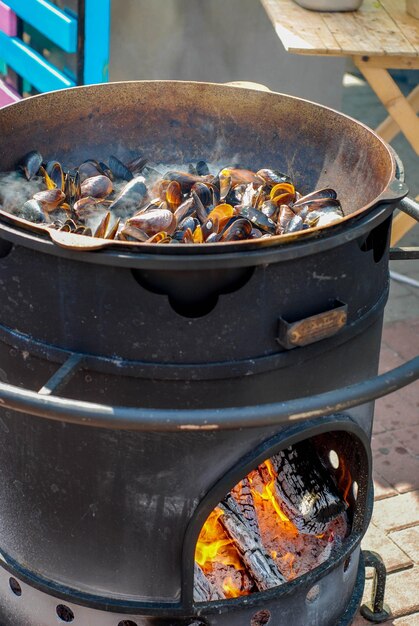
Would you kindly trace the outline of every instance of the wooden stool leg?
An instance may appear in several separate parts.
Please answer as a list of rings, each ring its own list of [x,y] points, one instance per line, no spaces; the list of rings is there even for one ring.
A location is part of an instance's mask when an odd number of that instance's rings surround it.
[[[402,93],[386,69],[368,66],[368,64],[361,61],[357,61],[357,65],[369,84],[399,127],[417,154],[419,155],[419,120],[414,110]]]
[[[391,116],[388,116],[375,130],[376,133],[382,137],[385,141],[390,142],[399,134],[400,128]],[[412,91],[407,98],[407,100],[417,114],[419,111],[419,84]]]

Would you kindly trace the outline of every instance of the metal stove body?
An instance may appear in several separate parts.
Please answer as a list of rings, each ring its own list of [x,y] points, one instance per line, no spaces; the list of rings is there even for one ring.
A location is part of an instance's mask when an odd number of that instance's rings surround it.
[[[359,545],[371,516],[372,493],[370,441],[374,399],[419,377],[418,359],[376,379],[384,308],[388,292],[389,233],[393,209],[407,190],[397,179],[386,185],[396,167],[385,145],[361,124],[316,105],[281,96],[224,91],[217,86],[170,85],[170,99],[163,99],[168,85],[99,86],[65,94],[51,94],[26,104],[25,124],[40,115],[59,135],[55,147],[74,159],[73,127],[61,122],[63,113],[71,112],[99,151],[113,139],[97,132],[117,114],[117,125],[110,125],[115,141],[123,127],[132,153],[139,131],[152,144],[160,118],[149,105],[151,97],[169,107],[159,129],[168,137],[168,150],[201,150],[203,132],[210,138],[215,122],[229,132],[237,126],[226,113],[244,106],[242,142],[247,158],[254,158],[254,142],[249,132],[269,103],[262,157],[276,155],[280,138],[270,128],[284,110],[302,136],[301,169],[310,155],[317,160],[308,174],[315,180],[325,167],[339,169],[339,183],[349,199],[355,186],[344,174],[349,166],[355,168],[362,146],[371,160],[371,180],[363,181],[372,206],[327,235],[279,246],[186,254],[114,251],[85,252],[56,247],[45,234],[33,233],[3,219],[0,223],[0,477],[0,623],[4,626],[51,626],[59,621],[87,626],[282,626],[286,624],[329,626],[350,624],[360,601],[365,576]],[[315,570],[277,588],[238,599],[198,604],[193,601],[193,565],[197,536],[209,512],[246,473],[279,450],[304,439],[326,435],[334,451],[348,461],[359,492],[351,494],[352,534],[329,560]],[[326,154],[320,154],[318,145],[324,146],[324,127],[338,127],[349,148],[339,152],[332,132]],[[9,160],[27,145],[26,125],[11,136]],[[33,125],[33,141],[49,152],[56,136]],[[125,96],[127,111],[114,111],[107,96],[117,91]],[[15,110],[0,111],[0,124],[7,128]],[[310,137],[305,132],[305,111],[310,114]],[[376,143],[377,163],[373,163],[374,151],[367,138]],[[193,137],[182,138],[189,123]],[[172,102],[174,91],[183,96]]]

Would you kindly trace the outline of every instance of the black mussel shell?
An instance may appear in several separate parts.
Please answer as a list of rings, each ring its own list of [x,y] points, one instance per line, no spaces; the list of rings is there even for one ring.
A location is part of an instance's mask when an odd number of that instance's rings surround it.
[[[250,220],[252,224],[262,231],[269,233],[274,234],[276,226],[274,221],[272,220],[263,213],[257,209],[248,206],[244,206],[239,209],[242,216]]]
[[[178,222],[182,220],[189,215],[195,211],[195,200],[192,198],[188,198],[180,204],[174,212],[174,214]]]
[[[337,194],[335,190],[331,188],[326,188],[317,190],[299,198],[299,200],[294,203],[293,207],[299,207],[314,201],[319,201],[325,199],[331,199],[335,200],[337,198]]]
[[[201,182],[197,182],[192,186],[191,191],[193,190],[199,198],[204,208],[208,208],[213,202],[213,193],[211,188],[206,184]]]
[[[200,176],[194,175],[187,172],[177,171],[171,170],[173,171],[167,171],[163,176],[164,180],[176,181],[181,185],[181,189],[183,194],[190,192],[194,184],[198,182],[202,182]]]
[[[80,177],[78,171],[70,171],[65,175],[64,190],[64,194],[65,192],[67,202],[72,206],[80,199],[81,195],[81,190]]]
[[[196,163],[196,171],[198,175],[202,176],[206,176],[210,174],[210,172],[209,168],[207,164],[204,160],[201,160]]]
[[[139,155],[139,156],[132,160],[127,164],[127,168],[135,175],[141,174],[148,161],[148,159],[142,155]]]
[[[115,156],[111,155],[109,158],[109,166],[115,178],[119,178],[128,181],[132,180],[134,177],[133,173]]]
[[[79,165],[78,170],[80,178],[82,184],[86,179],[94,177],[104,173],[101,170],[100,164],[96,161],[92,159],[88,159]]]
[[[35,150],[28,152],[23,158],[20,167],[22,169],[27,180],[31,180],[38,172],[42,164],[43,158],[41,154]]]

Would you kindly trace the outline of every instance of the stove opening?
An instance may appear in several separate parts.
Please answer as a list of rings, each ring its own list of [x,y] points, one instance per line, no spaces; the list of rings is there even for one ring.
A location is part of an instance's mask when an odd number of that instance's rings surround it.
[[[315,436],[279,450],[250,471],[218,504],[209,515],[199,534],[195,552],[194,599],[197,603],[241,597],[283,585],[311,571],[335,556],[353,532],[363,525],[360,519],[364,515],[359,506],[359,494],[366,492],[365,450],[357,438],[347,432],[332,432]]]

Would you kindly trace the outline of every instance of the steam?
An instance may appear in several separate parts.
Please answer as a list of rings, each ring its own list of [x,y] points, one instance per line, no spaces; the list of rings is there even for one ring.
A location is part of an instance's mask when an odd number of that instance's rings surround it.
[[[31,199],[34,194],[46,188],[42,177],[36,177],[29,181],[25,179],[19,171],[8,172],[0,173],[0,209],[8,213],[16,215],[27,200]]]

